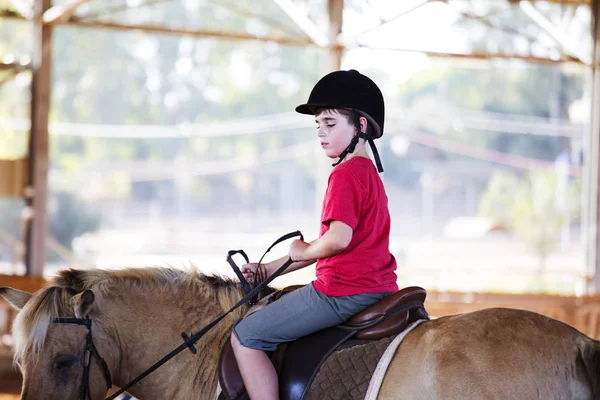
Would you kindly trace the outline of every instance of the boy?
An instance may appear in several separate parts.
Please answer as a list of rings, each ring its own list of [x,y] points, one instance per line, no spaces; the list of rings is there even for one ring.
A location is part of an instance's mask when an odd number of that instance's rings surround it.
[[[284,273],[303,268],[316,262],[316,280],[303,288],[294,291],[244,319],[235,322],[231,338],[233,348],[246,389],[251,399],[270,400],[279,398],[277,377],[274,367],[264,351],[274,351],[279,343],[288,342],[323,329],[340,324],[352,316],[397,290],[396,261],[389,251],[390,218],[385,190],[376,170],[365,149],[366,140],[371,145],[380,173],[382,168],[373,140],[382,136],[384,121],[384,101],[380,90],[372,80],[354,70],[332,72],[321,79],[312,90],[308,102],[295,108],[298,113],[314,115],[321,146],[329,158],[338,158],[330,175],[322,209],[320,237],[310,243],[295,239],[290,246],[289,256],[294,262]],[[262,276],[268,276],[278,269],[288,258],[284,257],[260,266]],[[249,280],[259,267],[254,263],[241,267],[245,277]]]

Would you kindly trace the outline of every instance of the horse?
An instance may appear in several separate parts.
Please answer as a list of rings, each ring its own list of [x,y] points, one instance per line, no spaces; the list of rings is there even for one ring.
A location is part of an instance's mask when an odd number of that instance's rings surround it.
[[[238,281],[213,275],[205,275],[194,269],[143,268],[118,270],[62,270],[43,288],[32,294],[10,288],[0,288],[0,294],[19,311],[13,323],[15,361],[23,373],[22,400],[79,400],[86,375],[91,400],[104,399],[108,392],[107,384],[112,376],[114,384],[121,387],[182,342],[181,331],[194,332],[234,305],[244,294]],[[441,317],[421,324],[409,333],[395,354],[384,377],[378,399],[600,399],[600,343],[559,321],[525,310],[492,308],[470,313]],[[129,389],[129,393],[140,399],[215,399],[217,390],[217,363],[221,347],[230,335],[233,323],[249,309],[244,305],[229,315],[196,343],[197,355],[186,350]],[[91,341],[93,355],[87,360],[84,351]],[[90,324],[79,324],[82,318],[89,318]]]

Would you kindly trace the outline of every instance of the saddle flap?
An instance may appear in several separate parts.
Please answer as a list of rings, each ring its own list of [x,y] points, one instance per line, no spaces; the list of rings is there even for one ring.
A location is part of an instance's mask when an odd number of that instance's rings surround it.
[[[245,392],[245,388],[243,382],[233,350],[230,337],[228,338],[224,344],[221,351],[218,364],[218,377],[222,392],[226,400],[238,400]]]
[[[384,318],[389,313],[403,304],[413,301],[425,302],[426,294],[426,290],[420,287],[412,286],[403,289],[387,297],[381,301],[371,306],[359,313],[351,317],[347,322],[348,325],[356,325],[358,326],[368,324]]]
[[[338,346],[354,335],[354,332],[341,329],[338,327],[331,327],[303,337],[293,342],[289,343],[283,358],[282,366],[279,378],[279,391],[281,400],[302,400],[314,377],[322,364],[332,352],[336,350]]]
[[[279,374],[280,390],[280,399],[285,400],[301,400],[306,390],[323,361],[342,343],[352,336],[355,332],[332,327],[301,338],[284,346],[280,345],[273,357],[273,362],[281,358],[281,366],[276,365]],[[218,367],[218,377],[222,392],[221,396],[227,400],[240,400],[245,399],[246,393],[244,385],[231,344],[230,338],[228,338],[221,349]]]

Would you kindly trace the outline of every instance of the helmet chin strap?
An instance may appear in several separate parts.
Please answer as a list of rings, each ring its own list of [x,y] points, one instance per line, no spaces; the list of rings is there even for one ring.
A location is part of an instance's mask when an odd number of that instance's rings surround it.
[[[350,143],[344,151],[339,155],[339,160],[335,163],[331,165],[335,167],[340,164],[349,153],[353,153],[358,142],[359,138],[367,140],[371,148],[376,164],[379,173],[383,172],[383,167],[376,147],[373,140],[368,137],[365,133],[361,132],[359,134],[354,136]]]

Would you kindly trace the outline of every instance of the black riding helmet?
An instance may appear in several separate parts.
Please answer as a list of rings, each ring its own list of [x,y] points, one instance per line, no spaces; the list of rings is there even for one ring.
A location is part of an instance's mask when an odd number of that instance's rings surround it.
[[[371,79],[355,70],[337,71],[329,73],[316,83],[309,96],[308,103],[297,106],[295,110],[299,113],[313,115],[316,108],[335,108],[352,110],[367,118],[372,128],[370,136],[360,131],[360,126],[357,127],[359,134],[355,136],[348,147],[340,154],[338,162],[334,166],[339,164],[347,154],[353,152],[358,141],[359,137],[369,141],[379,172],[383,172],[383,168],[373,140],[383,136],[385,109],[383,96],[379,88]]]

